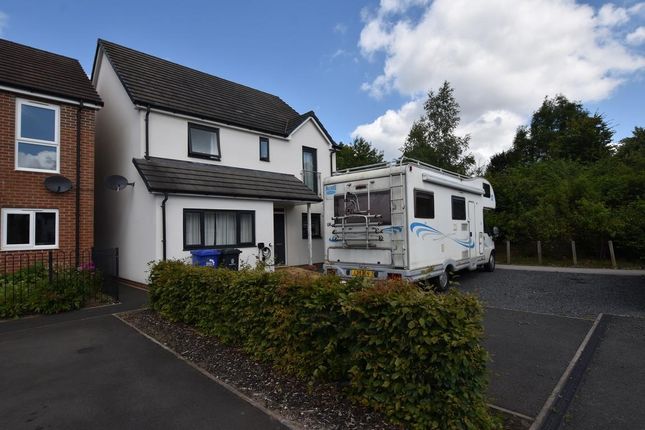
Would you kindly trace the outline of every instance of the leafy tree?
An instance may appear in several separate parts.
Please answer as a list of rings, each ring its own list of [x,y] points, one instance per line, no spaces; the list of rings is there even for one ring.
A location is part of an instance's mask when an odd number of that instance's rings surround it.
[[[586,163],[591,163],[611,155],[612,150],[610,145],[614,133],[604,120],[601,114],[596,113],[592,115],[578,102],[572,102],[562,95],[557,95],[552,99],[546,97],[541,106],[533,115],[529,126],[522,126],[518,128],[511,149],[493,156],[489,168],[489,172],[498,172],[511,166],[526,165],[548,160],[571,160]]]
[[[617,156],[622,159],[627,159],[636,157],[645,158],[645,128],[636,126],[633,132],[633,136],[622,139],[617,150]]]
[[[470,135],[461,137],[454,134],[460,121],[459,114],[459,105],[453,95],[454,91],[446,80],[436,93],[432,90],[428,92],[428,97],[424,104],[424,115],[413,124],[402,150],[403,156],[416,159],[449,170],[464,174],[470,173],[475,163],[473,155],[468,153]]]
[[[340,147],[336,154],[336,159],[337,169],[340,170],[383,162],[384,160],[384,156],[383,151],[380,151],[373,147],[370,142],[361,137],[354,138],[353,144],[346,144],[340,143],[339,146]]]

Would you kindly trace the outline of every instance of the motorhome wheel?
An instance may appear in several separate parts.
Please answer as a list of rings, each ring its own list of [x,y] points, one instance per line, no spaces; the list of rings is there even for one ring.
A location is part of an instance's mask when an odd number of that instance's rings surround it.
[[[488,272],[493,272],[495,269],[495,254],[491,252],[488,263],[487,262],[484,266],[484,269]]]
[[[435,278],[435,286],[436,290],[442,292],[446,291],[449,287],[450,281],[449,273],[447,269],[443,271],[441,275]]]

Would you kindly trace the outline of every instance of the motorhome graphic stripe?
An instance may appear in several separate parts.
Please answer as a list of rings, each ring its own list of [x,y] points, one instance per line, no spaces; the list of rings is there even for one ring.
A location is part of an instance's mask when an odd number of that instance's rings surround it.
[[[410,230],[423,240],[425,237],[433,235],[434,236],[440,236],[443,238],[447,238],[453,241],[458,244],[467,248],[474,248],[475,244],[472,238],[467,241],[453,238],[445,234],[434,228],[423,223],[418,222],[414,222],[410,224]]]

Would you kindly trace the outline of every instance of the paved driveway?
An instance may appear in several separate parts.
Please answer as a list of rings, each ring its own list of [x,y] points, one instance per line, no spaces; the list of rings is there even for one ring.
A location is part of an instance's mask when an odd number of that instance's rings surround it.
[[[486,306],[484,319],[485,345],[491,355],[489,397],[492,404],[533,419],[537,417],[567,367],[571,364],[574,370],[564,385],[572,399],[566,410],[554,408],[548,414],[557,418],[545,421],[545,428],[578,429],[622,429],[645,428],[645,410],[642,406],[642,400],[645,396],[645,368],[642,361],[645,356],[645,277],[521,271],[499,269],[493,273],[461,273],[457,280],[457,289],[477,295]],[[593,321],[601,313],[606,314],[603,318],[606,328],[595,342],[589,342],[587,349],[589,359],[572,360],[583,340],[590,331]]]
[[[46,318],[34,318],[30,325],[18,321],[1,323],[3,330],[0,335],[0,428],[5,429],[225,429],[281,429],[283,425],[205,376],[113,316],[109,315],[97,316],[81,319],[60,318],[47,325]]]

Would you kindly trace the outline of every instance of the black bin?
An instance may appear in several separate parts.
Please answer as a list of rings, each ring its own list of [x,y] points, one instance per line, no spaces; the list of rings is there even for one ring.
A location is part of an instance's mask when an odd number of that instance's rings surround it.
[[[239,270],[239,256],[242,251],[238,249],[221,249],[219,257],[219,267],[226,268],[232,270]]]

